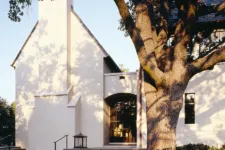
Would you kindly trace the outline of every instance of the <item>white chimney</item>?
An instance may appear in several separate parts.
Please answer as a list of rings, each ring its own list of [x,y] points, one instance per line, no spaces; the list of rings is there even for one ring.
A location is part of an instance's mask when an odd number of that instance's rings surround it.
[[[70,12],[71,7],[73,4],[73,0],[40,0],[38,1],[39,9],[39,20],[44,19],[54,19],[58,18],[59,20],[59,17],[65,17],[69,10]]]
[[[39,33],[39,37],[38,44],[39,50],[43,56],[48,57],[48,58],[42,60],[42,68],[45,67],[43,70],[47,70],[51,69],[47,75],[45,75],[52,79],[48,81],[43,76],[42,81],[44,83],[50,82],[51,84],[48,89],[52,91],[64,91],[68,89],[67,81],[68,73],[67,73],[70,48],[70,28],[71,20],[70,22],[71,8],[72,3],[73,5],[73,0],[44,0],[38,2],[39,6],[39,14],[38,18],[39,21],[37,30]],[[48,66],[45,64],[51,64]],[[55,67],[51,67],[51,65],[54,66]],[[54,74],[51,73],[54,72]]]

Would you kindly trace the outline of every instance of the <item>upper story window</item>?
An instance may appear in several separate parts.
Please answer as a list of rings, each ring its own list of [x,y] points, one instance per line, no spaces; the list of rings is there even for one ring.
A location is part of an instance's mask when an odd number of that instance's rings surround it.
[[[195,93],[185,93],[185,124],[195,124]]]

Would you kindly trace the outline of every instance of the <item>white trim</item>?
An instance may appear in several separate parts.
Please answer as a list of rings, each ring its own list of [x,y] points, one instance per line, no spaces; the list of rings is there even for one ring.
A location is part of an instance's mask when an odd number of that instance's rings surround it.
[[[77,95],[73,96],[71,100],[67,106],[68,107],[76,107],[76,106],[79,101],[81,97],[81,95],[79,94],[75,94]]]
[[[72,84],[66,91],[60,92],[49,92],[49,91],[38,93],[40,92],[35,93],[34,97],[41,97],[56,96],[64,96],[68,95],[71,90],[73,86]]]
[[[126,75],[133,75],[138,73],[136,72],[121,72],[119,73],[107,73],[103,75],[106,76],[113,76]]]
[[[225,65],[225,62],[220,62],[215,65]]]
[[[69,94],[69,93],[73,87],[73,85],[71,85],[67,90],[67,94]]]
[[[134,142],[129,142],[131,143],[127,142],[109,142],[110,145],[106,145],[106,146],[115,145],[119,146],[117,145],[120,144],[122,145],[120,146],[125,145],[133,145],[138,143]]]

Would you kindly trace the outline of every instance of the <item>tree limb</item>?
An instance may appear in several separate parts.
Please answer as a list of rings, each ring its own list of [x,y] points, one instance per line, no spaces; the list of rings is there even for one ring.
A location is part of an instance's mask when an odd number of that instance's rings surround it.
[[[169,4],[168,0],[160,0],[160,12],[162,16],[160,19],[160,25],[159,23],[160,28],[159,35],[158,33],[157,40],[157,44],[155,50],[156,55],[156,59],[159,60],[160,57],[162,57],[162,54],[165,49],[165,46],[167,42],[168,38],[168,23],[169,15],[170,11]],[[162,62],[156,61],[159,63],[160,63]]]
[[[198,3],[198,8],[197,12],[198,16],[202,16],[207,15],[211,13],[222,12],[225,10],[225,1],[223,2],[219,4],[218,4],[215,6],[212,5],[208,6],[203,3],[202,2]]]
[[[175,33],[175,37],[176,43],[174,51],[174,60],[172,68],[172,70],[175,74],[179,72],[180,69],[181,71],[183,67],[184,69],[187,61],[187,47],[191,40],[193,36],[193,34],[196,22],[196,11],[195,2],[194,4],[192,0],[189,0],[189,4],[188,7],[182,3],[179,7],[180,8],[180,12],[181,14],[179,15],[181,19],[180,20],[177,26]]]
[[[209,54],[201,58],[196,60],[191,63],[191,68],[193,68],[195,70],[193,74],[195,74],[205,70],[209,70],[209,69],[213,68],[213,66],[220,62],[225,62],[225,46],[224,46],[218,50],[216,50]]]
[[[154,81],[155,79],[156,84],[160,84],[162,82],[164,74],[163,74],[152,60],[152,57],[154,57],[152,53],[148,55],[147,54],[145,48],[144,42],[140,35],[140,32],[136,27],[133,20],[128,8],[124,0],[114,0],[118,8],[120,14],[125,25],[125,27],[129,34],[131,38],[137,52],[138,57],[141,65],[142,65],[143,69],[145,69],[153,79]]]
[[[154,57],[155,53],[154,55],[155,47],[153,33],[154,32],[151,27],[152,27],[150,18],[148,12],[148,8],[146,4],[141,4],[141,3],[137,5],[135,9],[136,15],[136,26],[139,31],[144,43],[147,55],[152,55],[151,60],[156,66],[156,59]]]
[[[219,5],[216,10],[218,11],[216,12],[220,12],[225,10],[225,1],[220,4]]]

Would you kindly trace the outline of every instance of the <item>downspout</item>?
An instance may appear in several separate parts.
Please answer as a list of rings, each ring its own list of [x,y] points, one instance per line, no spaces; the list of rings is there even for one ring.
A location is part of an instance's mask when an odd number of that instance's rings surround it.
[[[139,80],[138,78],[139,82],[139,86],[138,84],[139,88],[139,102],[140,106],[139,111],[139,129],[138,127],[139,131],[140,145],[139,145],[141,149],[142,147],[142,68],[140,65],[139,74]]]

